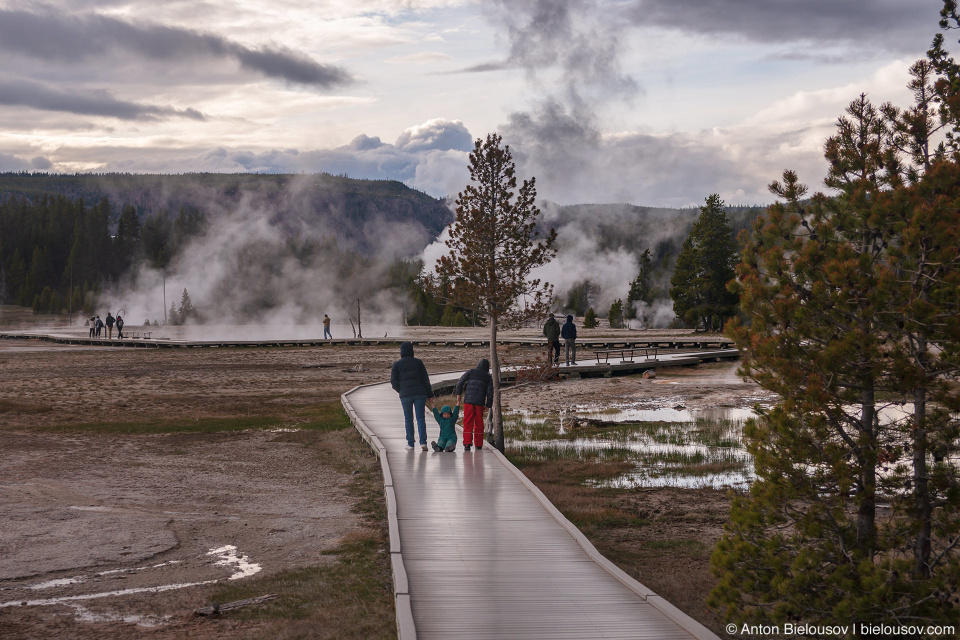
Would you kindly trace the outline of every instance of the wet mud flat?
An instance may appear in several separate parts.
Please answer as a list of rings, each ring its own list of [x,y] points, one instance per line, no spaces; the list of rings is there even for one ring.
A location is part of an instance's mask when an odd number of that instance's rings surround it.
[[[46,343],[13,341],[0,347],[0,545],[0,638],[223,638],[245,637],[276,626],[245,618],[242,610],[212,620],[192,614],[225,590],[248,584],[275,586],[275,577],[336,562],[329,554],[345,541],[362,540],[362,556],[378,559],[376,536],[365,533],[370,526],[357,512],[360,501],[383,498],[378,462],[352,429],[326,431],[325,421],[338,410],[340,394],[357,384],[384,381],[397,354],[395,348],[168,351],[52,347]],[[432,371],[475,366],[480,350],[417,349]],[[357,477],[370,479],[369,497],[357,496]]]
[[[126,637],[140,629],[196,624],[191,610],[204,605],[221,584],[296,567],[316,565],[331,561],[323,554],[336,546],[345,535],[362,525],[352,510],[354,500],[344,488],[351,476],[319,462],[312,450],[316,434],[266,431],[118,436],[95,434],[50,435],[4,430],[0,435],[0,518],[5,523],[0,534],[0,626],[18,631],[12,637],[43,637],[51,630],[64,637]]]
[[[267,633],[268,623],[231,614],[214,621],[192,615],[222,589],[333,561],[326,553],[366,527],[356,513],[359,498],[350,489],[354,471],[376,475],[371,455],[359,462],[341,433],[318,431],[318,413],[354,385],[387,380],[396,347],[240,349],[154,351],[99,348],[54,348],[18,341],[15,348],[0,350],[0,516],[6,524],[0,533],[0,627],[21,638],[240,637]],[[628,378],[565,381],[512,390],[504,396],[509,406],[518,398],[537,412],[566,403],[608,404],[636,401],[718,404],[711,388],[730,377],[728,371],[715,371],[713,382],[702,376],[699,381],[678,389],[687,373],[662,371],[656,381]],[[469,368],[489,353],[483,348],[418,347],[416,351],[432,373]],[[701,509],[704,502],[695,493],[666,488],[662,493],[636,493],[633,509],[654,513],[657,507]],[[679,523],[662,525],[664,544],[675,534],[707,540],[719,516],[689,532]],[[539,360],[539,349],[507,349],[506,359],[518,362]],[[363,555],[377,558],[377,544],[362,548]],[[704,566],[699,551],[690,560],[691,567]],[[296,637],[313,635],[290,623]],[[660,549],[653,559],[677,557]],[[616,538],[631,538],[633,529],[627,527]],[[719,493],[715,505],[721,512],[726,504]],[[677,516],[689,526],[691,514]]]

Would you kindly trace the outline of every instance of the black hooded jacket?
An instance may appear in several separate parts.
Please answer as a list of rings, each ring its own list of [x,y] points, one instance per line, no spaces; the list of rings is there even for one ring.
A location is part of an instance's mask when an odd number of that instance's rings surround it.
[[[575,340],[577,336],[576,326],[575,326],[572,315],[566,315],[566,322],[562,325],[561,332],[561,337],[566,340]]]
[[[391,387],[398,392],[401,398],[412,396],[424,395],[431,399],[434,395],[427,371],[422,361],[414,356],[413,343],[403,342],[400,346],[401,358],[393,364],[391,374]]]
[[[477,367],[465,372],[458,381],[455,391],[456,396],[464,395],[464,403],[481,406],[492,407],[493,397],[493,380],[489,370],[490,366],[488,359],[481,359]]]

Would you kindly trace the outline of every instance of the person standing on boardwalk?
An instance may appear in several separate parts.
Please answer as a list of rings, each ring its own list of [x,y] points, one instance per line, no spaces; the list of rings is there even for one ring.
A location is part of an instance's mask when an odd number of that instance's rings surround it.
[[[122,330],[124,322],[119,312],[116,318],[116,324],[118,332],[118,339],[123,339]]]
[[[324,338],[327,339],[327,338],[332,339],[332,335],[330,330],[331,320],[327,314],[324,314],[323,324],[324,328]]]
[[[420,444],[423,451],[428,451],[425,415],[425,404],[429,401],[432,409],[433,391],[426,368],[422,361],[414,356],[414,350],[411,342],[403,342],[400,346],[401,358],[393,364],[391,372],[391,387],[398,392],[403,409],[408,450],[413,449],[415,444],[413,426],[414,410],[416,417]]]
[[[89,321],[89,327],[90,325],[89,334],[89,338],[94,338],[96,334],[96,330],[97,318],[96,316],[92,316]]]
[[[565,360],[567,365],[576,365],[576,346],[575,342],[577,336],[576,327],[573,321],[573,315],[566,315],[566,321],[561,329],[561,336],[564,340],[565,346]]]
[[[107,329],[107,335],[108,339],[112,339],[112,330],[115,322],[115,318],[108,312],[106,317],[105,322]]]
[[[469,451],[472,443],[478,449],[482,449],[484,425],[484,413],[486,408],[492,407],[493,399],[493,379],[489,371],[489,360],[481,359],[475,369],[469,370],[462,375],[456,386],[457,404],[464,407],[463,439],[465,451]]]
[[[102,334],[102,330],[104,326],[104,324],[98,314],[96,317],[95,325],[96,329],[95,334],[97,338],[100,338]]]
[[[543,333],[547,340],[548,344],[548,348],[547,352],[549,365],[552,356],[553,364],[558,366],[560,354],[560,342],[561,328],[553,313],[550,313],[548,319],[544,325]]]

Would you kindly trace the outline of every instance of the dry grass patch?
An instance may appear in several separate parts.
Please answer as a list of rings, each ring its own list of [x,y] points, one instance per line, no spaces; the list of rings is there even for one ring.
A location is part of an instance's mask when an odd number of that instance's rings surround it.
[[[45,413],[52,411],[52,407],[48,405],[36,403],[25,402],[12,400],[0,399],[0,414],[5,413],[26,413],[30,414]]]

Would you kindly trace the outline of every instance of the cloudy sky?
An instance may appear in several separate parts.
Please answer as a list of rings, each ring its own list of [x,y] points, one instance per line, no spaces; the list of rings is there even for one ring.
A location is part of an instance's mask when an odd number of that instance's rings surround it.
[[[498,130],[513,149],[523,176],[536,175],[541,197],[560,203],[617,202],[663,206],[694,206],[716,191],[731,205],[770,202],[765,186],[786,168],[796,168],[804,181],[818,187],[823,176],[822,143],[846,104],[862,91],[878,102],[908,103],[906,68],[926,51],[937,28],[940,0],[261,0],[0,0],[0,170],[178,172],[196,171],[327,172],[357,177],[398,179],[436,196],[455,195],[467,181],[466,156],[474,139]]]

